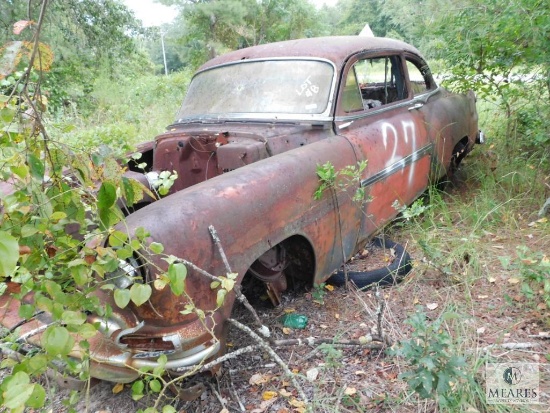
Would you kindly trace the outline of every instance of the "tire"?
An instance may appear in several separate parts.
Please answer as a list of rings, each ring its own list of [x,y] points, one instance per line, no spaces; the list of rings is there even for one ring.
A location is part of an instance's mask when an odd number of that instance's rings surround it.
[[[380,237],[375,237],[372,241],[375,246],[381,248],[394,248],[396,256],[392,263],[388,266],[368,271],[361,272],[353,271],[348,271],[348,279],[356,284],[357,287],[362,288],[370,286],[373,284],[382,285],[393,285],[401,281],[409,273],[412,268],[410,255],[405,251],[404,247],[390,240]],[[339,270],[338,272],[329,278],[327,282],[334,285],[340,286],[345,284],[345,274],[343,270]]]

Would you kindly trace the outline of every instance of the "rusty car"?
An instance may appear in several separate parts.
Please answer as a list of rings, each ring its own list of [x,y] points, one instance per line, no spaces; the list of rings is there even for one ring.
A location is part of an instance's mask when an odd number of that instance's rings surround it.
[[[176,374],[223,353],[227,325],[236,297],[231,290],[220,307],[212,281],[200,271],[224,277],[230,268],[238,285],[246,276],[260,279],[276,305],[292,278],[312,285],[324,282],[399,213],[394,204],[409,205],[431,185],[453,171],[480,138],[475,93],[455,94],[438,85],[419,50],[401,41],[384,38],[352,36],[292,40],[236,50],[208,61],[194,74],[174,123],[152,141],[140,146],[144,170],[131,165],[127,175],[151,187],[154,175],[175,170],[178,176],[168,195],[158,200],[146,199],[117,228],[132,235],[140,228],[147,228],[150,241],[163,244],[165,255],[184,258],[189,263],[184,290],[206,317],[189,310],[189,299],[174,294],[170,288],[157,288],[155,282],[168,267],[167,261],[154,256],[144,263],[138,255],[122,262],[119,270],[104,276],[122,290],[135,283],[149,283],[153,290],[148,302],[117,309],[112,291],[98,290],[97,295],[114,309],[108,319],[90,314],[87,319],[98,324],[100,332],[90,339],[90,375],[114,382],[130,382],[139,377],[139,368],[157,366],[159,355],[166,355],[165,369]],[[320,185],[318,166],[328,165],[336,171],[363,163],[359,179],[340,190],[327,190],[317,199],[313,198]],[[27,343],[39,345],[48,318],[40,316],[27,323],[14,317],[4,317],[2,324],[9,328],[17,327]],[[211,235],[210,226],[215,227],[226,257],[226,263]],[[2,297],[2,304],[16,315],[18,303]],[[350,195],[362,187],[363,202],[358,202]]]

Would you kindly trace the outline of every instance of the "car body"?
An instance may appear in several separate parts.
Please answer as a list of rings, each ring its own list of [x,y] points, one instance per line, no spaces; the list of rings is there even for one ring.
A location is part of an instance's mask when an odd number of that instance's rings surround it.
[[[90,314],[89,321],[101,324],[101,333],[90,339],[92,376],[116,382],[130,382],[138,377],[137,367],[156,366],[159,354],[167,355],[166,369],[176,373],[223,352],[226,324],[236,297],[231,291],[219,307],[213,281],[199,272],[197,268],[219,277],[234,272],[238,284],[248,274],[264,281],[270,296],[276,304],[289,279],[295,277],[312,284],[323,282],[398,213],[394,201],[407,206],[426,190],[429,184],[444,177],[472,149],[479,135],[474,93],[454,94],[437,85],[419,51],[404,42],[383,38],[351,36],[302,39],[257,46],[232,52],[205,63],[194,76],[176,120],[162,135],[139,147],[148,174],[175,170],[178,175],[169,195],[157,201],[148,199],[117,228],[132,235],[142,226],[151,234],[148,240],[164,244],[164,254],[183,258],[197,267],[188,267],[186,291],[196,307],[206,311],[206,318],[188,311],[190,300],[174,295],[169,288],[153,288],[152,296],[145,304],[118,309],[109,290],[96,293],[116,311],[108,320]],[[350,182],[345,188],[325,191],[319,200],[313,197],[320,185],[318,165],[331,165],[337,171],[367,161],[358,183]],[[169,267],[166,261],[153,255],[151,265],[137,269],[142,283],[153,283]],[[29,341],[39,343],[40,329],[48,321],[39,317],[20,327]],[[126,175],[151,186],[146,174],[135,166]],[[208,227],[215,227],[227,259],[225,263]],[[351,196],[359,186],[365,190],[363,202],[353,201]],[[6,316],[2,322],[9,327],[21,322],[14,316],[11,322]],[[13,314],[17,314],[17,303],[9,302]],[[136,260],[125,264],[138,267]]]

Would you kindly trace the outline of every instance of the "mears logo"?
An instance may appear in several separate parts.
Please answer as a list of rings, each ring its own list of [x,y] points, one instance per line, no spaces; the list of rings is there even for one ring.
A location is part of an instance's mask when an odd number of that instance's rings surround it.
[[[486,365],[486,399],[488,404],[530,404],[539,402],[539,365],[535,363],[526,363],[522,364],[518,363],[504,364],[490,363]]]
[[[506,383],[510,385],[516,385],[520,383],[521,379],[521,372],[519,368],[513,367],[509,367],[505,369],[503,374],[503,378]]]

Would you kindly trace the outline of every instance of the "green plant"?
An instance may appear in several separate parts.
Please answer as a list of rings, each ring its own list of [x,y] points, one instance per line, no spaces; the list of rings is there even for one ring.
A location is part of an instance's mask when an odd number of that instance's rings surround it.
[[[412,369],[401,374],[400,378],[406,381],[409,387],[422,398],[434,398],[440,406],[448,406],[453,392],[453,388],[465,375],[462,369],[465,365],[465,358],[452,354],[453,348],[453,341],[450,335],[445,329],[444,323],[459,316],[454,313],[446,312],[433,322],[428,322],[427,317],[422,308],[418,307],[416,312],[409,317],[405,322],[411,326],[413,330],[411,338],[403,341],[387,352],[391,355],[403,357]]]
[[[322,283],[320,284],[314,284],[313,289],[311,292],[312,297],[314,302],[315,302],[322,305],[324,304],[324,298],[327,293],[326,288],[326,283]]]
[[[521,291],[528,299],[535,300],[538,295],[546,307],[550,307],[550,258],[545,254],[541,252],[535,252],[531,250],[525,245],[517,246],[517,259],[511,261],[509,257],[501,257],[501,262],[506,269],[517,271],[521,277],[522,284]]]
[[[314,194],[314,199],[319,201],[326,190],[331,189],[345,192],[350,188],[357,187],[352,196],[352,200],[355,202],[365,202],[365,189],[360,185],[361,175],[367,165],[367,161],[363,160],[356,165],[348,165],[337,171],[331,162],[327,162],[322,165],[317,165],[317,174],[319,178],[320,185]]]
[[[342,364],[341,360],[344,356],[342,351],[333,345],[328,343],[324,343],[319,346],[319,350],[323,353],[326,367],[329,368],[339,368]]]
[[[432,206],[428,205],[424,205],[423,198],[419,198],[413,202],[410,206],[400,205],[399,201],[395,200],[392,205],[393,208],[399,212],[400,212],[403,218],[408,221],[412,219],[420,216],[424,214]]]

